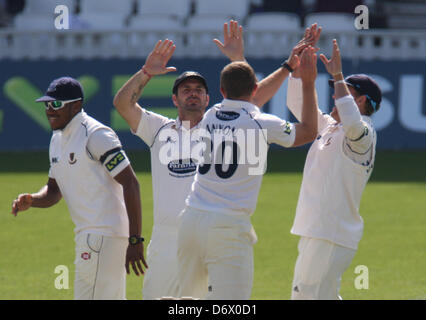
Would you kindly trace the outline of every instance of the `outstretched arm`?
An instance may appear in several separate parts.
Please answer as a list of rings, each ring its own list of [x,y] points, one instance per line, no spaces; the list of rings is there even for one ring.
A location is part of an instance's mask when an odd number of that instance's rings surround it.
[[[153,75],[165,74],[177,70],[173,67],[166,67],[176,48],[172,41],[166,39],[165,41],[159,40],[153,50],[148,56],[143,67],[127,81],[115,96],[113,104],[122,117],[126,120],[132,130],[136,132],[141,116],[142,111],[140,106],[137,102],[144,88]]]
[[[41,188],[39,192],[32,194],[25,193],[20,195],[13,201],[12,206],[12,214],[16,216],[19,211],[25,211],[31,207],[46,208],[50,207],[59,202],[62,197],[59,187],[57,184],[55,179],[50,178],[45,186]]]
[[[319,56],[329,74],[333,76],[335,93],[336,107],[346,136],[353,142],[350,143],[359,145],[364,149],[368,149],[372,141],[372,135],[366,135],[368,129],[363,121],[358,107],[352,96],[344,79],[341,61],[340,51],[336,38],[333,41],[333,52],[330,61],[323,53]],[[368,139],[360,139],[365,137]]]
[[[296,124],[296,137],[293,146],[299,146],[311,142],[315,139],[318,129],[317,113],[318,107],[315,92],[315,81],[317,74],[317,69],[316,65],[317,61],[317,56],[314,48],[310,46],[303,51],[302,56],[302,61],[300,67],[301,68],[300,72],[302,81],[303,103],[301,119],[300,123]]]

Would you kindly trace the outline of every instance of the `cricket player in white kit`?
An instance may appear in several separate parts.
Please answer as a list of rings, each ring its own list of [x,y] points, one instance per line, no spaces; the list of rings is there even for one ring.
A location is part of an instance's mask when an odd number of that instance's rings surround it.
[[[253,245],[257,239],[249,218],[255,209],[266,162],[267,145],[275,143],[285,147],[296,147],[312,141],[315,137],[317,128],[316,113],[317,106],[314,91],[314,83],[316,76],[316,56],[312,47],[303,50],[301,67],[303,78],[303,105],[301,123],[293,124],[272,115],[261,113],[258,107],[251,102],[257,86],[253,69],[245,62],[234,62],[226,66],[221,73],[220,87],[224,100],[207,111],[200,126],[210,138],[203,140],[206,145],[203,153],[204,163],[200,164],[190,193],[186,201],[186,207],[181,216],[181,223],[178,234],[178,252],[180,297],[192,296],[194,291],[207,286],[209,291],[206,298],[215,300],[228,299],[250,299],[253,277]],[[250,146],[256,145],[257,153],[266,157],[255,165],[248,163]],[[228,161],[226,151],[220,156],[216,157],[218,150],[222,150],[222,137],[230,144],[233,155]],[[288,63],[290,68],[298,66],[299,60],[293,57]],[[243,133],[243,140],[238,140],[237,133]],[[258,134],[251,137],[249,132],[255,132]],[[212,143],[211,153],[206,151]],[[218,141],[214,135],[220,135]]]
[[[74,225],[76,247],[74,295],[76,300],[101,299],[126,299],[126,267],[129,274],[129,264],[131,264],[136,274],[143,273],[141,262],[146,266],[143,255],[143,247],[141,235],[141,207],[139,185],[128,159],[115,132],[86,114],[82,108],[83,98],[83,91],[79,82],[72,78],[64,77],[55,80],[51,83],[45,95],[36,101],[45,103],[47,117],[53,130],[49,151],[50,163],[49,178],[47,184],[37,193],[19,195],[12,205],[12,212],[15,216],[18,212],[33,207],[47,208],[55,204],[64,196]]]
[[[301,236],[298,247],[299,253],[296,263],[292,288],[292,299],[340,299],[339,290],[342,275],[349,266],[355,254],[363,232],[363,221],[359,213],[361,197],[374,165],[376,141],[376,134],[370,116],[379,109],[381,100],[381,90],[374,80],[365,75],[353,75],[343,79],[340,54],[336,39],[334,40],[332,57],[329,61],[324,55],[319,55],[328,72],[333,76],[335,106],[330,115],[324,114],[318,109],[318,137],[309,149],[304,169],[302,183],[294,222],[291,233]],[[303,99],[302,94],[302,83],[299,78],[299,71],[295,70],[289,81],[287,103],[294,116],[299,119]]]
[[[184,208],[186,198],[189,194],[196,170],[196,164],[191,157],[191,152],[199,142],[191,138],[198,129],[209,101],[207,82],[201,74],[192,71],[182,73],[174,82],[172,100],[178,111],[178,119],[171,119],[142,108],[137,102],[145,86],[153,76],[175,71],[175,67],[165,67],[176,49],[172,41],[167,40],[158,42],[147,58],[144,65],[117,93],[114,99],[114,106],[129,125],[132,132],[138,136],[150,147],[154,208],[154,223],[151,239],[147,251],[147,262],[150,267],[145,273],[143,288],[143,299],[158,299],[164,297],[177,297],[179,293],[177,266],[177,243],[178,215]],[[235,20],[223,25],[224,43],[214,38],[214,41],[223,54],[233,61],[244,61],[243,29]],[[259,88],[254,98],[257,105],[261,106],[271,99],[282,83],[275,79],[285,80],[289,73],[287,69],[281,68],[258,83]],[[311,40],[308,31],[295,47],[294,52],[299,53]],[[192,297],[201,298],[207,294],[207,287],[202,287],[198,291],[194,291]],[[169,150],[175,157],[164,161],[162,150]]]

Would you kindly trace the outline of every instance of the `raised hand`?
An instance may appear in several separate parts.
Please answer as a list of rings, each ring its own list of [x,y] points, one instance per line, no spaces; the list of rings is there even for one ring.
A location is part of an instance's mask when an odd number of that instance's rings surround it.
[[[150,75],[157,75],[169,73],[178,70],[174,67],[165,67],[172,56],[176,48],[176,47],[171,40],[166,39],[165,41],[160,40],[157,42],[154,48],[147,58],[144,65],[144,70]]]
[[[333,39],[333,50],[331,59],[329,61],[327,58],[324,54],[320,54],[320,58],[324,65],[328,73],[333,76],[337,75],[341,73],[342,73],[342,68],[340,52],[337,41],[336,39]]]
[[[317,76],[317,54],[315,53],[315,49],[311,45],[303,50],[301,57],[300,70],[300,76],[302,80],[302,82],[307,83],[314,83]]]
[[[321,27],[318,27],[316,23],[311,25],[312,26],[306,29],[303,37],[296,45],[292,50],[291,54],[288,61],[289,65],[294,69],[293,77],[299,78],[300,74],[298,70],[298,67],[300,63],[300,56],[303,50],[308,46],[313,46],[316,53],[319,49],[315,46],[319,39],[322,29]]]
[[[224,43],[217,39],[212,39],[222,53],[228,57],[232,61],[245,61],[244,54],[244,50],[243,27],[238,25],[238,21],[230,20],[228,29],[228,23],[224,23],[223,29],[224,37]]]

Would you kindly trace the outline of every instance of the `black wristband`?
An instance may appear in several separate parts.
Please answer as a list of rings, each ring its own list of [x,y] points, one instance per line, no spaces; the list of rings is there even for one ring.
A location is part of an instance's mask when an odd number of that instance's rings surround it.
[[[294,71],[293,68],[291,68],[287,61],[284,61],[281,65],[281,67],[286,69],[290,72],[293,72]]]

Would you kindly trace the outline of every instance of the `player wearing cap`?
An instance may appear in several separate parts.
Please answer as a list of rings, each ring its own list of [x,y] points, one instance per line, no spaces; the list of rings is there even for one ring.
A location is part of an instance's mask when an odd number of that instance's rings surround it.
[[[339,48],[336,40],[333,40],[333,57],[329,60],[323,55],[319,55],[327,70],[333,77],[331,84],[334,88],[335,106],[330,114],[323,114],[318,108],[318,135],[308,152],[303,174],[303,178],[294,222],[291,233],[301,236],[298,247],[299,253],[296,263],[292,288],[292,299],[340,299],[339,290],[341,277],[352,261],[363,232],[363,221],[359,213],[359,209],[362,193],[371,174],[374,164],[376,141],[376,133],[370,116],[379,110],[382,95],[379,86],[371,77],[360,74],[343,78]],[[289,80],[287,103],[294,116],[299,119],[302,102],[301,82],[299,78],[299,71],[295,70]]]
[[[74,295],[75,299],[125,299],[126,289],[126,268],[128,273],[130,263],[136,274],[143,273],[141,262],[146,266],[143,254],[143,245],[141,235],[142,220],[139,184],[128,159],[115,132],[86,114],[83,109],[83,91],[79,82],[73,78],[63,77],[52,81],[45,95],[36,101],[45,103],[46,114],[53,132],[49,148],[50,166],[48,183],[38,192],[31,194],[20,194],[13,202],[11,211],[14,215],[31,207],[47,208],[54,205],[64,197],[75,226],[75,278]]]
[[[177,264],[177,216],[183,209],[185,205],[185,200],[191,188],[196,169],[195,163],[189,154],[198,141],[189,137],[197,130],[209,101],[207,81],[197,72],[183,72],[174,82],[172,100],[178,111],[178,119],[170,119],[142,108],[137,102],[143,89],[152,76],[163,74],[177,70],[173,67],[165,67],[176,49],[171,40],[159,41],[147,58],[143,68],[134,75],[129,80],[117,93],[114,99],[114,105],[129,125],[133,133],[139,136],[150,147],[151,159],[154,206],[154,224],[151,239],[147,251],[147,261],[150,267],[145,274],[143,289],[143,299],[153,299],[169,296],[177,297],[178,293]],[[244,60],[243,30],[235,20],[223,25],[224,37],[224,44],[215,38],[214,41],[220,50],[232,61]],[[287,69],[281,68],[260,82],[255,99],[257,105],[262,106],[273,96],[289,73]],[[310,36],[307,32],[303,39],[295,47],[295,54],[299,53],[306,44]],[[162,150],[169,150],[177,156],[164,162],[160,155]],[[200,298],[206,295],[206,287],[193,294],[193,298]],[[189,142],[189,149],[180,154],[172,151],[181,150],[185,140]],[[275,81],[275,78],[280,78],[281,82]]]
[[[234,62],[227,65],[221,72],[220,87],[224,100],[207,111],[200,125],[200,130],[205,130],[203,160],[198,169],[184,210],[181,215],[181,223],[178,234],[178,266],[181,297],[192,296],[193,292],[208,285],[208,294],[205,298],[216,300],[228,299],[237,300],[250,298],[253,279],[253,245],[256,241],[256,236],[249,217],[254,213],[266,162],[267,145],[275,143],[285,147],[296,147],[312,141],[315,137],[317,129],[316,113],[317,105],[314,93],[314,83],[316,76],[316,55],[312,47],[307,47],[302,54],[303,104],[301,121],[297,124],[292,124],[273,115],[262,113],[252,102],[257,86],[254,70],[245,62]],[[254,158],[250,151],[265,156],[264,162],[252,163],[246,159]],[[292,65],[299,65],[290,59]]]

